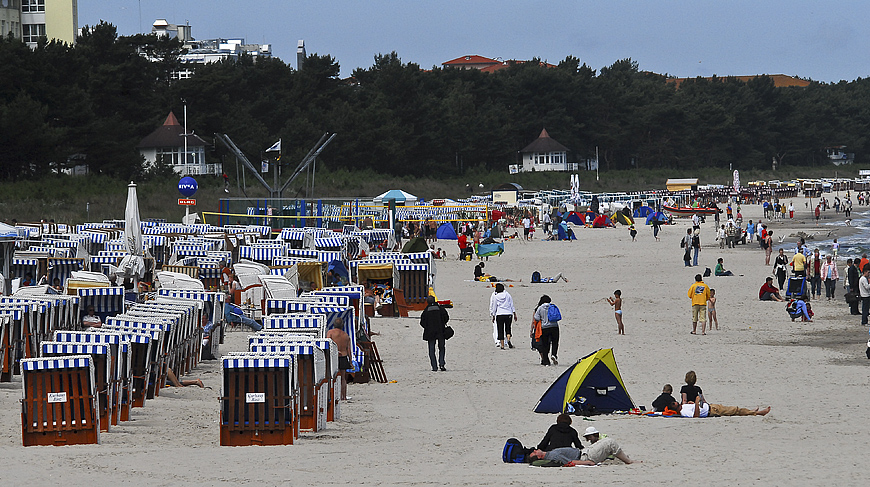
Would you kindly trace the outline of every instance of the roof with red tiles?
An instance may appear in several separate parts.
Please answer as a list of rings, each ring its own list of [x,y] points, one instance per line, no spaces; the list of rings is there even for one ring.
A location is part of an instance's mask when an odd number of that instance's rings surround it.
[[[477,55],[467,55],[442,63],[442,66],[448,67],[479,64],[501,64],[502,62],[497,60]]]
[[[535,153],[558,152],[567,152],[569,149],[550,137],[546,129],[543,129],[541,133],[537,139],[520,151],[522,153]]]

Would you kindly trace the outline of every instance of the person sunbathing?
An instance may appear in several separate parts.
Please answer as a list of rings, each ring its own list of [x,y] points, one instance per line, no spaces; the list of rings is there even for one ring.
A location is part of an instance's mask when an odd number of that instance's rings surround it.
[[[600,432],[594,427],[588,427],[584,433],[584,437],[591,445],[584,450],[571,447],[557,448],[548,452],[537,449],[530,453],[528,459],[530,464],[536,460],[548,460],[560,463],[564,466],[576,466],[580,465],[591,466],[603,462],[611,455],[627,464],[638,462],[629,458],[612,438],[600,438]]]
[[[682,417],[697,418],[727,416],[764,416],[770,412],[771,407],[750,409],[733,406],[727,406],[699,401],[698,404],[690,402],[681,406],[674,401],[667,409],[676,410],[673,408],[679,408]]]

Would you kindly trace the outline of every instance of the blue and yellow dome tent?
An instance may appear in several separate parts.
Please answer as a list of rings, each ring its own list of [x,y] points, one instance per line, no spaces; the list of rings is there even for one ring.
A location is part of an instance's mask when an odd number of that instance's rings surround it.
[[[619,373],[612,349],[601,349],[580,359],[563,373],[547,390],[534,408],[535,413],[559,413],[572,411],[581,415],[609,413],[634,409],[635,406],[626,389]]]

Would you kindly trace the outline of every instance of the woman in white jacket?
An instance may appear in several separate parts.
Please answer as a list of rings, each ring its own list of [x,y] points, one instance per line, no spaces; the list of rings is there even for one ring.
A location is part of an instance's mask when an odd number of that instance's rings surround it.
[[[512,320],[517,319],[516,311],[514,305],[511,295],[506,291],[502,282],[495,285],[495,290],[490,299],[490,313],[494,324],[497,328],[497,340],[501,349],[505,349],[505,339],[509,348],[515,348],[511,342],[511,328]]]

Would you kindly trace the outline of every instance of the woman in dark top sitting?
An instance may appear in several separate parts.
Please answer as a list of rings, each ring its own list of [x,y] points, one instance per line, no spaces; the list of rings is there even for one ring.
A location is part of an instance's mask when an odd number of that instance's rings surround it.
[[[583,448],[576,430],[571,426],[572,420],[568,414],[562,413],[557,418],[556,424],[552,425],[548,430],[545,436],[536,448],[543,451],[550,451],[557,448],[568,447],[573,445],[582,450]]]
[[[695,385],[697,380],[695,371],[690,371],[686,374],[685,379],[686,385],[682,386],[681,391],[681,405],[691,403],[698,403],[698,397],[701,403],[706,403],[701,388]]]

